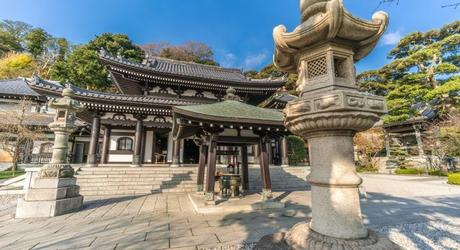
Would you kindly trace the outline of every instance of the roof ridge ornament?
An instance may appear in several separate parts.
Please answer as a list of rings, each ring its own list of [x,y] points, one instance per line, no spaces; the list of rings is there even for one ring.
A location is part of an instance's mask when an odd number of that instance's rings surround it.
[[[225,100],[242,101],[240,97],[237,95],[236,94],[236,89],[232,87],[229,87],[226,91],[226,96],[225,94],[224,100]]]

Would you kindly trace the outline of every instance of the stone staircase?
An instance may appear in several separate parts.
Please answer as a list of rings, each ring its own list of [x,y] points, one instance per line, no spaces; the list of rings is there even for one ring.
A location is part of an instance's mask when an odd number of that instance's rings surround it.
[[[111,195],[136,195],[171,192],[171,193],[188,192],[196,191],[196,182],[197,176],[196,171],[196,167],[183,167],[179,168],[161,167],[138,168],[124,167],[99,167],[95,168],[81,168],[77,173],[77,185],[80,185],[80,193],[87,196],[96,195],[100,196]]]
[[[138,195],[156,193],[174,193],[195,192],[197,179],[197,166],[172,168],[167,166],[157,167],[147,167],[137,168],[118,166],[112,167],[80,168],[76,175],[77,179],[77,183],[80,187],[80,193],[85,196]],[[273,191],[284,191],[305,190],[309,189],[306,183],[307,167],[292,167],[282,168],[274,165],[270,170]],[[251,166],[249,169],[249,192],[259,192],[262,188],[259,166]],[[224,171],[227,169],[219,166],[217,171]]]

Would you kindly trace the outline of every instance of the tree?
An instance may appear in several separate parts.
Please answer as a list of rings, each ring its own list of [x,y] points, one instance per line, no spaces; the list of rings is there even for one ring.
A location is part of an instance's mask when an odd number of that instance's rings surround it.
[[[12,169],[13,173],[16,171],[18,163],[20,162],[22,156],[26,154],[28,149],[27,144],[44,137],[42,133],[41,129],[31,125],[31,122],[39,119],[39,114],[30,112],[32,109],[32,102],[23,98],[17,105],[17,107],[8,111],[4,111],[0,113],[0,121],[1,125],[0,132],[0,148],[11,155],[12,159]]]
[[[0,30],[0,57],[5,56],[7,53],[21,51],[22,49],[20,42],[18,39],[6,31]]]
[[[3,20],[1,21],[0,22],[0,30],[2,30],[8,33],[14,37],[18,40],[22,40],[25,36],[32,29],[31,25],[24,22],[19,21],[7,20]]]
[[[41,55],[46,51],[48,43],[51,38],[51,35],[50,35],[44,30],[40,28],[36,28],[31,30],[26,34],[24,38],[25,46],[28,52],[34,56],[36,58]]]
[[[99,61],[98,52],[103,49],[113,54],[121,56],[129,60],[137,62],[141,62],[144,57],[144,52],[137,46],[133,44],[129,37],[123,34],[115,34],[105,33],[98,36],[87,44],[74,47],[74,48],[64,60],[59,60],[50,68],[49,77],[54,80],[71,83],[84,88],[98,90],[106,90],[110,88],[112,84],[108,76],[108,73],[100,63]]]
[[[256,74],[253,73],[256,71],[248,71],[251,75],[245,74],[248,76],[254,79],[255,79],[278,78],[283,76],[287,76],[287,78],[286,89],[289,90],[290,94],[294,95],[298,95],[299,94],[296,90],[296,84],[298,76],[299,75],[292,73],[285,73],[281,71],[280,72],[274,64],[269,64],[263,68]]]
[[[34,58],[27,54],[11,53],[0,59],[0,79],[12,79],[24,76],[28,77],[32,76],[35,71],[36,73],[37,67],[37,63]]]
[[[366,131],[356,134],[354,141],[359,158],[358,162],[358,166],[369,170],[377,170],[377,166],[378,160],[377,155],[385,148],[384,141],[384,133],[382,128],[373,128]]]
[[[400,169],[406,169],[410,167],[409,154],[406,148],[402,146],[400,142],[394,138],[391,139],[393,139],[390,143],[390,155],[387,164],[394,166]]]
[[[448,119],[441,121],[435,121],[430,124],[430,132],[425,140],[424,144],[426,144],[425,148],[430,152],[428,159],[431,169],[441,170],[444,165],[449,159],[460,156],[460,114],[457,112],[453,112],[448,115]]]
[[[214,61],[214,54],[211,48],[207,45],[203,43],[192,41],[190,41],[180,45],[173,45],[169,43],[155,43],[143,45],[140,47],[150,56],[157,56],[170,59],[189,62],[193,62],[201,64],[212,65],[216,66],[219,64]]]
[[[287,137],[288,143],[288,154],[289,164],[292,165],[296,165],[306,160],[308,156],[304,140],[297,136],[291,135]]]
[[[458,21],[453,23],[446,25],[440,29],[432,30],[424,33],[420,32],[412,33],[401,39],[397,46],[389,53],[389,58],[394,60],[380,69],[364,72],[358,76],[358,80],[361,90],[378,95],[385,95],[388,103],[389,113],[383,120],[387,123],[403,121],[417,115],[417,111],[411,109],[411,106],[417,103],[424,102],[429,103],[436,99],[436,93],[441,92],[439,88],[448,90],[460,89],[459,83],[452,83],[460,71],[460,22]],[[442,86],[450,82],[449,87]],[[443,101],[440,105],[444,105]]]

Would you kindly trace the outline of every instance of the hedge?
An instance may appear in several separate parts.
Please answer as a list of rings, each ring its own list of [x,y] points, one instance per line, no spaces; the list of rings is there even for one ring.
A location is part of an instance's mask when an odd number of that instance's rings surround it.
[[[395,170],[395,174],[400,175],[416,175],[423,174],[425,170],[413,168],[399,168]]]
[[[452,173],[454,174],[449,174],[448,177],[448,184],[459,185],[460,185],[460,173]]]
[[[288,143],[288,152],[289,164],[292,165],[297,165],[300,163],[304,162],[307,158],[307,151],[306,149],[304,140],[300,137],[291,135],[287,137]]]

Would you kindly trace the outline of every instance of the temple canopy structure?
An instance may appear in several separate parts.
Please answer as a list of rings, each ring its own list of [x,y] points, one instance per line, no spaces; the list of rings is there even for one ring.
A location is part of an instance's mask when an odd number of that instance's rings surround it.
[[[247,146],[256,145],[260,151],[260,165],[263,188],[262,193],[264,199],[271,197],[271,185],[269,167],[268,145],[274,139],[282,137],[287,134],[283,121],[283,114],[278,110],[262,108],[243,103],[235,93],[234,88],[229,88],[223,102],[218,103],[186,106],[179,106],[173,107],[174,120],[173,131],[174,139],[177,141],[183,138],[193,136],[200,146],[200,158],[198,176],[198,185],[199,187],[204,185],[206,154],[207,150],[207,182],[204,190],[208,200],[214,200],[214,188],[217,150],[217,146],[228,146],[232,148],[241,148],[242,162],[243,191],[248,187],[248,157]]]

